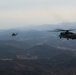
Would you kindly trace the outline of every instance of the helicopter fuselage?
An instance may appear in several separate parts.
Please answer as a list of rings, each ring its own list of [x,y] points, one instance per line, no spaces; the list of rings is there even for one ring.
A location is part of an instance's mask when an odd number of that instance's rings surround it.
[[[12,36],[14,36],[18,35],[18,33],[12,33]]]
[[[61,32],[59,36],[61,38],[67,38],[67,40],[70,39],[76,39],[76,33],[68,32]]]

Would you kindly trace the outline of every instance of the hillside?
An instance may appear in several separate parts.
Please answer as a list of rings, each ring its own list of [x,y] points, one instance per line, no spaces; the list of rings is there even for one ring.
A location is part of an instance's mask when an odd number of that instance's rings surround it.
[[[54,26],[52,25],[42,25],[35,27],[37,26],[31,27],[29,29],[29,27],[25,29],[26,28],[20,29],[14,29],[2,31],[0,31],[0,74],[3,75],[76,75],[76,40],[71,40],[61,39],[57,36],[59,36],[59,33],[51,32],[49,34],[48,30],[51,29],[53,29],[57,27],[60,28],[68,29],[73,27],[73,25],[75,30],[75,25],[76,23],[60,23],[60,24]],[[13,37],[11,36],[12,32],[18,32],[19,34],[15,37]],[[70,26],[68,25],[70,24]]]

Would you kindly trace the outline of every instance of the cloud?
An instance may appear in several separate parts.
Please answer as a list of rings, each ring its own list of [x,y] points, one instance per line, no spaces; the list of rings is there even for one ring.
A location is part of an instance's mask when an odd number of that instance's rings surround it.
[[[31,8],[29,9],[34,9],[46,7],[64,7],[67,6],[65,7],[70,6],[76,6],[75,2],[76,4],[76,0],[0,0],[0,9],[3,10],[13,10],[26,9]]]
[[[0,0],[0,27],[3,27],[1,28],[5,27],[9,28],[11,27],[15,27],[23,25],[36,24],[42,24],[55,23],[69,21],[76,21],[76,7],[75,9],[76,5],[76,0]]]
[[[20,22],[21,20],[23,22],[28,21],[25,23],[29,24],[30,22],[30,24],[37,23],[42,23],[40,22],[45,23],[51,23],[55,22],[59,21],[57,22],[64,21],[73,21],[74,20],[75,22],[76,18],[76,14],[75,16],[76,10],[75,8],[71,9],[73,8],[68,9],[70,8],[64,8],[66,9],[62,8],[64,9],[60,8],[59,9],[57,8],[52,8],[54,9],[47,8],[49,9],[45,8],[47,9],[44,8],[42,9],[36,9],[38,10],[34,9],[30,10],[30,9],[18,11],[14,11],[0,12],[0,18],[3,19],[1,18],[8,20],[6,19],[10,20],[10,19],[14,21],[17,20]]]

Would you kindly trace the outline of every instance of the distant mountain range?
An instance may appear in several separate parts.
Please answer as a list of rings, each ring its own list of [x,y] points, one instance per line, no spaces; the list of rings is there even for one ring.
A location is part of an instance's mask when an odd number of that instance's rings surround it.
[[[52,47],[48,45],[35,45],[35,46],[31,48],[26,52],[31,55],[36,56],[43,58],[52,58],[56,56],[57,57],[59,55],[65,54],[68,55],[73,56],[75,53],[72,51],[68,49],[69,50],[65,50],[54,47]],[[63,57],[63,56],[62,55],[62,57]]]
[[[17,29],[4,30],[3,32],[1,29],[0,34],[0,49],[6,50],[6,48],[8,52],[10,48],[12,51],[13,49],[16,50],[14,54],[19,50],[21,50],[25,53],[27,51],[24,51],[29,49],[33,50],[30,48],[35,47],[32,49],[34,49],[33,51],[37,54],[39,50],[36,52],[34,51],[36,51],[35,48],[37,49],[38,48],[36,47],[41,48],[41,46],[38,47],[38,45],[45,45],[43,44],[51,46],[51,48],[48,49],[52,49],[52,47],[53,47],[57,49],[55,50],[59,49],[66,50],[76,51],[76,40],[73,40],[59,39],[58,35],[59,37],[59,33],[50,32],[49,34],[48,30],[50,29],[53,30],[51,29],[58,28],[62,28],[62,30],[64,26],[66,29],[67,29],[71,27],[72,29],[74,26],[74,30],[76,26],[75,27],[76,22],[70,23],[64,22],[66,23],[62,23],[55,25],[43,25],[35,26],[25,29],[27,28],[23,28],[23,30],[20,29],[19,31],[19,28]],[[18,32],[18,35],[15,37],[13,37],[11,36],[13,32]],[[42,47],[42,49],[39,49],[43,52],[42,50],[46,48]],[[47,51],[50,53],[52,52]],[[46,45],[45,47],[47,48]],[[47,55],[49,55],[48,53]],[[46,54],[46,51],[45,52]]]
[[[76,22],[61,22],[63,23],[55,24],[49,24],[37,25],[29,25],[31,26],[17,28],[17,29],[22,30],[41,30],[41,31],[54,29],[58,28],[65,29],[71,29],[72,28],[73,29],[74,28],[75,30],[76,26]]]
[[[59,36],[59,33],[52,32],[48,32],[48,30],[52,30],[57,28],[66,29],[74,28],[75,29],[76,25],[75,27],[76,22],[70,23],[65,22],[67,23],[62,23],[55,25],[49,25],[45,24],[47,25],[31,26],[26,28],[26,27],[14,29],[6,30],[1,30],[0,33],[0,74],[3,75],[76,75],[76,40],[71,40],[61,39],[57,36]],[[11,36],[13,32],[18,32],[18,35],[14,37]],[[30,59],[30,57],[34,58],[35,57],[38,59]],[[17,57],[18,56],[20,57]],[[13,60],[10,60],[11,59]]]
[[[57,28],[68,29],[72,28],[73,29],[74,27],[74,30],[76,26],[76,22],[71,22],[73,23],[64,22],[66,23],[62,23],[55,25],[46,25],[48,24],[45,25],[31,26],[27,28],[27,27],[13,29],[5,30],[2,31],[1,29],[0,34],[0,40],[3,41],[1,40],[6,41],[11,41],[12,39],[12,43],[14,41],[18,42],[16,41],[20,42],[19,41],[24,43],[26,46],[27,48],[29,44],[29,47],[42,44],[48,44],[48,45],[62,48],[69,49],[67,48],[75,50],[76,48],[75,43],[76,45],[76,40],[71,40],[61,39],[57,36],[59,36],[59,31],[58,33],[56,32],[48,32],[48,30],[52,30]],[[13,32],[18,32],[18,35],[15,37],[13,37],[11,36]]]

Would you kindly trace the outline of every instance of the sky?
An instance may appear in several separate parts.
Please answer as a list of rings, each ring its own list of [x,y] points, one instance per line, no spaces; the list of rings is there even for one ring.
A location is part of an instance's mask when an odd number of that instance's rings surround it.
[[[62,22],[76,22],[76,0],[0,0],[0,29],[5,29],[18,27],[27,26],[34,25],[49,24],[54,24]]]

